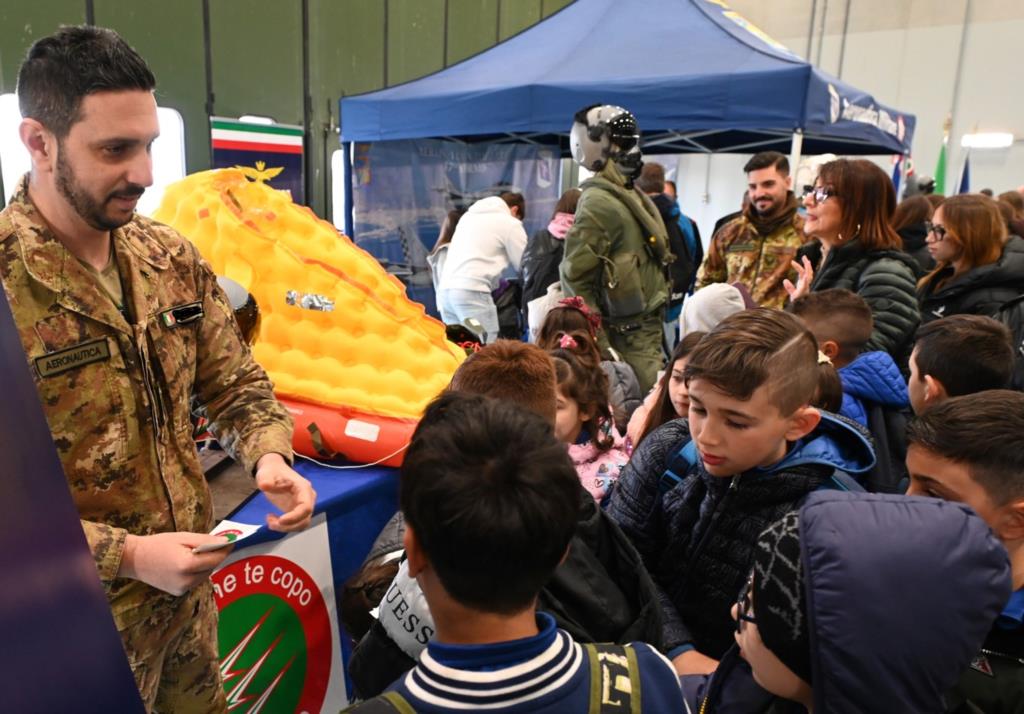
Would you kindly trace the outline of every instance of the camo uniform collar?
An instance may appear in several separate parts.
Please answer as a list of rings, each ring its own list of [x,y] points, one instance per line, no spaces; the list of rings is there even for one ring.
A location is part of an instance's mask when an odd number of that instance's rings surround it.
[[[153,239],[136,218],[123,227],[115,230],[112,234],[119,246],[125,245],[133,254],[158,270],[167,270],[170,266],[170,252],[161,242]]]

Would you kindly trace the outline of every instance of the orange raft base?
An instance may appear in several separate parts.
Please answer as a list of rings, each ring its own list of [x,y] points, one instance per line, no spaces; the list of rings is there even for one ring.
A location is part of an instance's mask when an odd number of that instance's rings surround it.
[[[354,409],[336,406],[325,406],[284,396],[277,395],[278,400],[286,407],[294,421],[293,449],[298,453],[316,459],[343,459],[364,464],[379,464],[394,467],[400,467],[418,420],[369,414]]]

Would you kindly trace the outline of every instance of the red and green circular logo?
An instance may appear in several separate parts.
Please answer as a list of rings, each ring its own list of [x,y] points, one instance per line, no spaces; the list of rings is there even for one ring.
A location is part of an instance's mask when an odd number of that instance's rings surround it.
[[[224,537],[227,538],[229,542],[233,542],[237,540],[241,536],[243,532],[237,529],[232,529],[228,528],[211,534],[211,535]]]
[[[236,561],[213,574],[215,597],[220,613],[218,632],[222,674],[229,712],[243,714],[278,712],[314,713],[320,711],[324,702],[332,661],[332,635],[330,622],[323,596],[313,578],[294,562],[277,556],[261,555]]]

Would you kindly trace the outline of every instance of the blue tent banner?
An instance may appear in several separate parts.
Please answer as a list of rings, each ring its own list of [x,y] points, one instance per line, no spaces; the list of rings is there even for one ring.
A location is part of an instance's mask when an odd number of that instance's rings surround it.
[[[426,256],[438,238],[441,224],[449,210],[466,208],[478,199],[507,191],[522,192],[527,203],[524,227],[529,235],[548,224],[559,194],[559,147],[520,143],[471,144],[463,142],[424,139],[355,144],[353,155],[353,196],[355,212],[354,236],[358,245],[376,257],[406,281],[411,298],[424,304],[432,314],[437,314]]]
[[[566,138],[575,111],[591,103],[621,104],[635,114],[644,133],[644,153],[789,151],[794,132],[802,132],[805,153],[870,154],[909,153],[915,118],[878,102],[870,95],[818,69],[780,45],[718,0],[645,0],[642,8],[647,22],[637,22],[635,4],[613,0],[577,0],[549,18],[486,51],[427,77],[371,93],[341,99],[342,142],[358,142],[453,136],[465,141],[491,142],[509,137],[557,144],[567,154]],[[650,62],[651,48],[658,47],[658,62]]]

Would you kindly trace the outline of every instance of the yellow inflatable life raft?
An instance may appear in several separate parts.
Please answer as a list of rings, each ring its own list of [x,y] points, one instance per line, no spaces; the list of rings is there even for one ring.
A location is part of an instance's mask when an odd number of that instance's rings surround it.
[[[168,187],[154,219],[171,225],[194,243],[216,273],[238,282],[256,298],[262,313],[262,326],[252,351],[274,382],[276,392],[296,420],[294,444],[297,452],[312,456],[341,456],[354,461],[400,465],[403,450],[426,404],[446,386],[465,353],[446,340],[444,326],[406,296],[404,286],[384,270],[375,259],[307,208],[295,205],[287,194],[267,186],[252,169],[224,169],[196,173]]]

